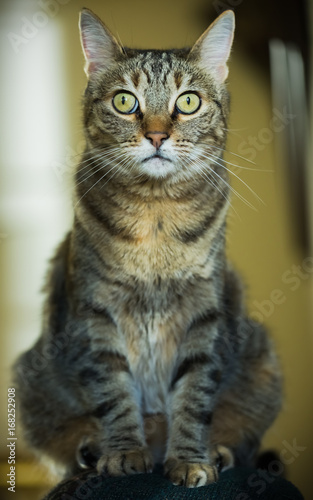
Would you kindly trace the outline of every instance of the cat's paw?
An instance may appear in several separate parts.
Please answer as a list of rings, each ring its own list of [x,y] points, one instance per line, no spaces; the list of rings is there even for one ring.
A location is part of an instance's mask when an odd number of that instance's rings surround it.
[[[152,472],[153,464],[150,452],[145,448],[137,448],[139,449],[116,451],[115,450],[101,456],[97,464],[97,470],[99,474],[103,473],[112,476],[121,476],[142,473]]]
[[[164,465],[164,471],[167,478],[175,485],[185,486],[190,488],[204,486],[209,484],[218,480],[218,474],[217,467],[204,463],[181,462],[175,459],[167,459]]]
[[[235,459],[234,460],[234,455],[230,448],[226,447],[222,445],[216,445],[213,450],[211,454],[211,458],[212,460],[215,464],[219,472],[224,471],[230,468],[234,467]]]

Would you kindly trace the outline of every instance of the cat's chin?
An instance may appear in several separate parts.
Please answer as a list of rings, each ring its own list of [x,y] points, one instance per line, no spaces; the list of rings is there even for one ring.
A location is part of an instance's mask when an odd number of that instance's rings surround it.
[[[175,163],[168,159],[160,157],[152,157],[142,162],[141,167],[141,171],[147,175],[154,178],[164,178],[174,174],[176,171]]]

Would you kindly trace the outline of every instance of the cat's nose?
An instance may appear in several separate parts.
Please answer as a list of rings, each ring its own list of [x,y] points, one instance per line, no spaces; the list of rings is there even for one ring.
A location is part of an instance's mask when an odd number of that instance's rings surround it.
[[[159,149],[163,142],[165,140],[169,137],[167,133],[163,132],[147,132],[145,135],[146,138],[150,140],[153,145],[156,149]]]

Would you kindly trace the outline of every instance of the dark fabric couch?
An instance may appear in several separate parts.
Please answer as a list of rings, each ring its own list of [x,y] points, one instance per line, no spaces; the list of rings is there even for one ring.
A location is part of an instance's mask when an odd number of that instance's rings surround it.
[[[265,470],[242,468],[237,467],[224,472],[220,476],[219,481],[208,486],[188,489],[182,486],[175,486],[163,476],[161,468],[157,468],[152,474],[142,474],[125,477],[111,478],[99,475],[95,472],[85,472],[61,483],[46,496],[44,500],[147,500],[249,500],[303,500],[303,497],[294,485],[282,478]]]

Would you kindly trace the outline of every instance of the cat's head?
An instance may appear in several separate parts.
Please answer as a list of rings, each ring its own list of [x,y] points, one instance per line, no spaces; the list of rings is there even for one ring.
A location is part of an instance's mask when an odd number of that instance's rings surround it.
[[[102,161],[109,165],[118,164],[118,173],[128,177],[146,177],[156,179],[187,179],[203,173],[209,157],[220,158],[226,137],[228,106],[228,94],[224,83],[228,73],[227,63],[233,39],[234,27],[234,15],[232,11],[226,11],[208,28],[191,49],[171,50],[139,50],[123,48],[105,26],[91,11],[84,9],[80,17],[80,28],[81,40],[86,62],[85,70],[88,77],[88,85],[85,93],[84,112],[85,127],[88,149],[102,154]]]

